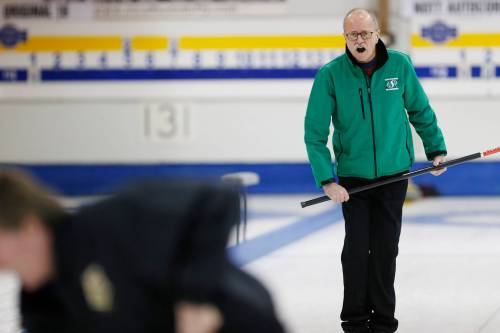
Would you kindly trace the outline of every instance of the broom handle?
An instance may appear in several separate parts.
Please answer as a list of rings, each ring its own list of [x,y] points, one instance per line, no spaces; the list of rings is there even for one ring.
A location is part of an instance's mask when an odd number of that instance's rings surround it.
[[[442,163],[437,166],[431,166],[406,173],[402,175],[391,177],[375,183],[358,187],[348,190],[349,195],[391,183],[407,179],[433,171],[441,169],[445,167],[449,167],[457,165],[465,162],[494,154],[500,152],[500,147],[497,148],[480,153],[480,152],[472,154],[462,157],[448,161]],[[319,197],[313,199],[301,202],[302,209],[306,207],[330,200],[330,199],[327,195]]]

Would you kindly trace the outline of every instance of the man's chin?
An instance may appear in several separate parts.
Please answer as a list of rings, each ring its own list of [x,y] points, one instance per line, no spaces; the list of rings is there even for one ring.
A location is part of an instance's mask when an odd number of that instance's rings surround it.
[[[366,55],[355,54],[355,58],[358,62],[363,63],[368,62],[368,60],[366,56]]]
[[[364,63],[369,62],[372,58],[373,60],[373,53],[371,54],[365,51],[360,53],[355,51],[353,54],[353,55],[358,62]]]
[[[30,292],[32,292],[38,289],[39,288],[39,284],[32,282],[34,281],[29,281],[26,280],[22,281],[22,288],[27,291]]]
[[[38,289],[44,285],[47,282],[46,279],[39,278],[41,279],[33,278],[28,278],[30,279],[24,278],[24,279],[21,277],[22,288],[27,291],[30,292],[32,292]]]

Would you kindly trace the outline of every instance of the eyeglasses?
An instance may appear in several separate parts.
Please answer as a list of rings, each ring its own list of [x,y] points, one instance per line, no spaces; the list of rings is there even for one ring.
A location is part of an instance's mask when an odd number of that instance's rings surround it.
[[[371,31],[363,31],[359,32],[353,31],[352,32],[346,33],[345,36],[351,41],[356,41],[358,38],[360,35],[363,40],[367,40],[371,38],[373,33],[375,32]]]

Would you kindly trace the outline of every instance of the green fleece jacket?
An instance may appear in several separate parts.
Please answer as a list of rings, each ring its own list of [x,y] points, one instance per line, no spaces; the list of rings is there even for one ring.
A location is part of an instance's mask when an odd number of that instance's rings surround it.
[[[427,158],[431,160],[438,155],[446,155],[446,146],[434,112],[424,91],[419,82],[409,57],[402,53],[387,49],[380,40],[376,47],[377,65],[370,79],[358,65],[349,51],[320,68],[314,81],[305,118],[305,144],[315,180],[318,187],[335,176],[356,177],[371,179],[395,174],[409,170],[414,160],[414,153],[410,122],[422,140]],[[335,168],[332,168],[332,159],[327,145],[331,121],[334,129],[332,140],[335,157]]]

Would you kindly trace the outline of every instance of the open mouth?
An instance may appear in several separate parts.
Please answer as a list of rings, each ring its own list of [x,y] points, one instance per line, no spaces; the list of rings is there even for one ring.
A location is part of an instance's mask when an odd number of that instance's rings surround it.
[[[356,50],[358,53],[362,53],[366,51],[367,50],[363,47],[360,47],[356,48]]]

